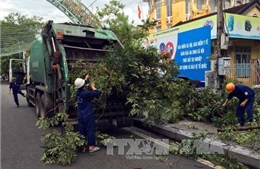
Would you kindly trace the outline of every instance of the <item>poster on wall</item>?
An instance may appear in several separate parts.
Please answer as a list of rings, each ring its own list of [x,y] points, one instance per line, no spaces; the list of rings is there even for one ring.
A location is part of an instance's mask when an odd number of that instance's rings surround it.
[[[175,56],[175,62],[179,65],[179,69],[178,69],[181,76],[186,76],[190,78],[190,79],[197,80],[205,81],[205,71],[209,71],[210,69],[210,61],[206,58],[211,55],[211,36],[210,32],[211,30],[210,26],[206,26],[204,27],[184,32],[178,34],[178,42],[176,51]]]
[[[171,58],[175,60],[175,62],[178,66],[179,76],[185,76],[193,80],[205,81],[205,71],[210,71],[210,61],[206,58],[211,55],[211,27],[206,25],[206,26],[199,28],[179,33],[173,33],[170,35],[165,36],[156,38],[157,37],[151,38],[144,42],[144,45],[149,45],[153,46],[157,48],[159,53],[166,52],[170,54]]]

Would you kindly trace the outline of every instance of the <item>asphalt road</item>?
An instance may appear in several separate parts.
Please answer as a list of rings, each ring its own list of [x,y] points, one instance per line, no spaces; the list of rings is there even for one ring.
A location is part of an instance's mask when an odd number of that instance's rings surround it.
[[[55,164],[53,165],[45,165],[40,161],[43,151],[41,147],[42,143],[40,138],[44,131],[37,128],[36,123],[37,120],[35,112],[35,108],[28,107],[25,98],[19,95],[20,107],[17,108],[13,100],[13,96],[8,94],[8,84],[3,84],[2,82],[1,86],[1,169],[54,169],[69,168],[78,169],[82,168],[97,169],[208,169],[211,168],[194,160],[183,157],[170,155],[170,156],[162,160],[150,159],[128,159],[123,155],[119,155],[115,152],[114,155],[107,155],[106,147],[102,147],[100,151],[92,154],[86,153],[79,153],[74,163],[70,166],[64,166]],[[128,131],[112,129],[114,130],[110,133],[116,137],[125,138],[129,138],[130,133]]]

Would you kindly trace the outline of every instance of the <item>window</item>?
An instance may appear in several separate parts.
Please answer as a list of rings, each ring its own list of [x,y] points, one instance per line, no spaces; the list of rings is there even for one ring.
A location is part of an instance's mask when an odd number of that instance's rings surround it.
[[[235,56],[236,61],[235,65],[236,75],[237,78],[243,78],[250,77],[250,67],[251,51],[251,47],[240,46],[236,46],[235,49]]]
[[[190,19],[191,9],[190,3],[191,5],[190,0],[186,0],[186,9],[185,7],[186,11],[186,20],[189,20]]]
[[[156,0],[156,19],[161,19],[161,0]]]
[[[214,13],[212,12],[216,12],[217,2],[217,1],[212,0],[208,3],[210,3],[211,12]]]
[[[231,5],[230,0],[225,0],[225,9],[227,9],[231,7]]]
[[[154,1],[148,1],[149,7],[149,11],[151,11],[153,6],[154,6]]]
[[[167,10],[167,17],[173,16],[172,15],[172,0],[166,0]]]
[[[253,14],[252,17],[258,17],[258,15],[257,14]]]
[[[202,9],[203,1],[204,0],[197,0],[197,9],[201,10]]]
[[[239,6],[242,5],[242,1],[241,3],[239,0],[237,0],[235,6]]]

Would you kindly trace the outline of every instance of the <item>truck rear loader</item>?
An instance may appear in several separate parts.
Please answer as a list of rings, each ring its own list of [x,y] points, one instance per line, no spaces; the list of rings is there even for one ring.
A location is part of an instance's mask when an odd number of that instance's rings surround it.
[[[70,118],[76,119],[75,99],[72,99],[72,94],[70,88],[74,83],[74,79],[69,79],[70,72],[72,72],[75,68],[74,63],[81,61],[85,63],[86,66],[79,69],[86,69],[90,66],[95,66],[95,62],[99,62],[100,58],[105,57],[110,50],[123,47],[114,33],[110,30],[99,28],[95,28],[87,26],[68,23],[55,23],[49,20],[43,28],[40,36],[33,43],[30,50],[30,54],[27,63],[27,79],[28,79],[26,87],[27,97],[26,95],[27,102],[30,107],[35,106],[37,117],[45,118],[46,117],[57,112],[64,112],[68,113]],[[103,113],[102,118],[110,121],[111,123],[116,118],[118,127],[122,127],[131,125],[131,120],[128,116],[130,111],[130,107],[125,105],[125,99],[112,96],[108,98],[109,101],[104,109],[98,112],[95,112],[96,117],[100,117]]]

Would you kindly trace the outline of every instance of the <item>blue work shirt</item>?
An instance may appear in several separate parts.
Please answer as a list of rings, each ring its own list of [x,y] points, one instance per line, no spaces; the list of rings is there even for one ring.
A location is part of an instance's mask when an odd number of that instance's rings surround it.
[[[93,112],[93,105],[92,101],[94,98],[99,96],[100,92],[97,90],[90,90],[78,89],[76,94],[77,98],[78,108],[78,113],[80,114],[84,114]]]
[[[18,93],[20,90],[20,84],[13,82],[11,82],[9,88],[12,89],[13,93]]]
[[[241,101],[245,101],[243,100],[247,99],[249,100],[254,98],[255,94],[253,90],[254,89],[252,89],[249,87],[244,85],[238,84],[236,84],[235,87],[234,91],[228,95],[227,99],[229,99],[229,100],[233,98],[234,96],[238,98]]]

